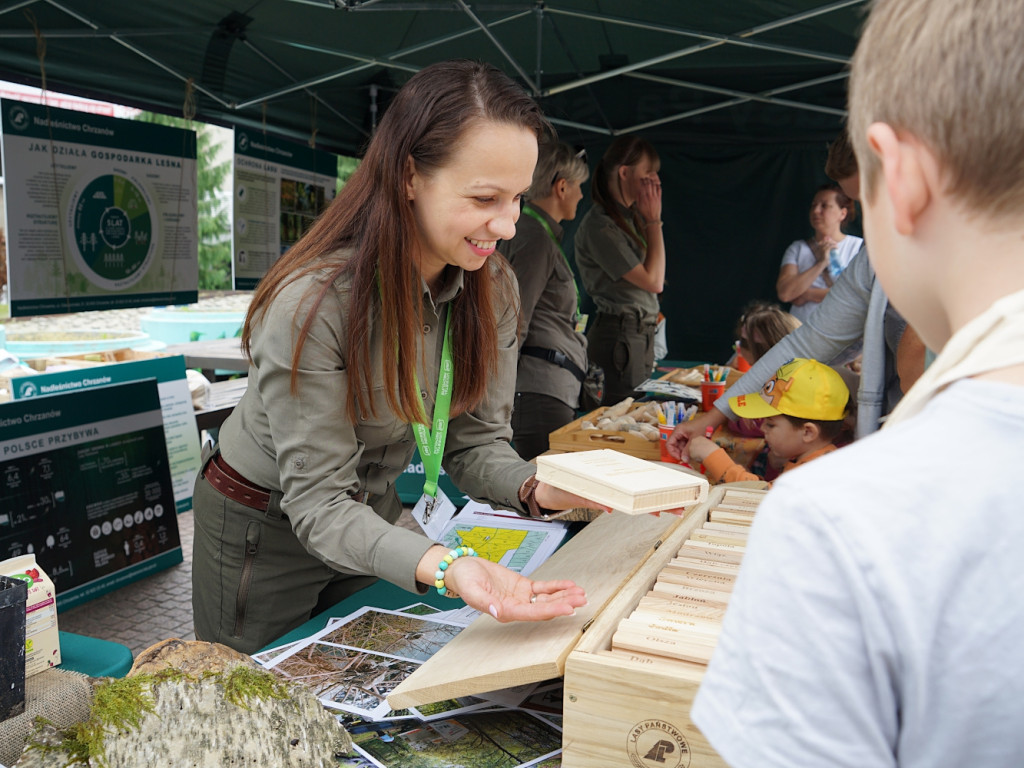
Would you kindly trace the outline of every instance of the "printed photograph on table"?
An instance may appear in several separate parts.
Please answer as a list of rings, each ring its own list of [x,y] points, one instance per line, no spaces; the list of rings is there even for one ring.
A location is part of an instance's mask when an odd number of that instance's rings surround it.
[[[494,703],[472,696],[464,696],[415,707],[419,715],[426,721],[450,717],[470,712],[496,708]]]
[[[405,607],[398,609],[398,613],[403,613],[415,615],[429,615],[443,612],[441,610],[425,603],[416,603]]]
[[[561,731],[550,723],[528,713],[511,710],[503,710],[426,723],[371,723],[364,732],[358,728],[348,729],[357,747],[372,757],[377,764],[389,768],[460,768],[467,765],[476,768],[517,768],[521,766],[560,765]]]
[[[298,649],[304,642],[302,639],[294,642],[275,647],[258,653],[252,654],[252,658],[258,663],[265,666],[270,662],[286,654]]]
[[[285,678],[307,685],[325,706],[352,712],[376,720],[395,716],[386,702],[387,695],[426,660],[464,628],[456,624],[425,619],[416,615],[364,606],[345,618],[330,621],[325,629],[305,639],[254,657],[264,666]],[[414,710],[410,710],[417,718],[421,715]]]
[[[519,704],[521,708],[549,715],[556,715],[560,717],[563,710],[563,697],[564,685],[560,682],[547,686],[541,686]]]
[[[317,638],[322,642],[348,646],[422,662],[429,658],[461,631],[464,627],[421,618],[408,614],[369,607],[363,607],[350,616],[340,625]]]
[[[313,643],[288,656],[272,662],[271,669],[283,677],[310,689],[324,705],[336,709],[341,709],[373,719],[380,719],[392,712],[385,698],[418,667],[418,663],[360,650],[320,643]]]

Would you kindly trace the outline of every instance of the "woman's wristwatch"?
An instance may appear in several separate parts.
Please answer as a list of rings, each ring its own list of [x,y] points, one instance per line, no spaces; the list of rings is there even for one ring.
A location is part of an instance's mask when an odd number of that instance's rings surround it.
[[[536,500],[536,489],[540,481],[536,477],[536,475],[532,475],[525,480],[519,491],[519,500],[526,505],[531,518],[543,520],[550,520],[557,512],[552,510],[548,510],[539,506]]]

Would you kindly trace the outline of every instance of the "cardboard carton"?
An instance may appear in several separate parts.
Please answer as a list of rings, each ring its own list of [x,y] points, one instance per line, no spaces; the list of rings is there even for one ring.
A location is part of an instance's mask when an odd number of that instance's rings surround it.
[[[22,580],[27,583],[25,676],[30,677],[51,667],[59,665],[61,660],[54,583],[36,563],[34,555],[29,554],[0,561],[0,575]]]

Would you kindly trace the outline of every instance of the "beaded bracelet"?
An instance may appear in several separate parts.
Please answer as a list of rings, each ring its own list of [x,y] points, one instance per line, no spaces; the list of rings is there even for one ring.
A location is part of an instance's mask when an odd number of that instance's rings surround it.
[[[439,595],[455,598],[459,596],[447,587],[444,580],[448,568],[454,560],[464,556],[473,557],[478,556],[477,552],[469,546],[461,546],[452,550],[441,560],[435,573],[435,586]]]

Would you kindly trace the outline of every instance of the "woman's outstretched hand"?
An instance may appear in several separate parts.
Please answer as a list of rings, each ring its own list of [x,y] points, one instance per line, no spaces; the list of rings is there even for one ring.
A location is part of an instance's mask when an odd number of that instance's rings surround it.
[[[523,621],[542,621],[561,616],[574,615],[575,609],[587,605],[585,591],[570,580],[534,581],[482,557],[462,557],[455,560],[444,573],[446,586],[476,610],[488,613],[500,622]],[[431,572],[449,550],[442,547],[432,547],[424,556],[421,564],[432,563]],[[433,584],[433,577],[428,580],[418,577],[421,582]]]
[[[500,622],[523,621],[540,621],[562,616],[574,615],[575,609],[587,604],[585,591],[570,580],[546,581],[533,581],[513,571],[480,557],[459,558],[449,569],[447,581],[454,577],[455,591],[467,604],[480,611],[488,613]]]

